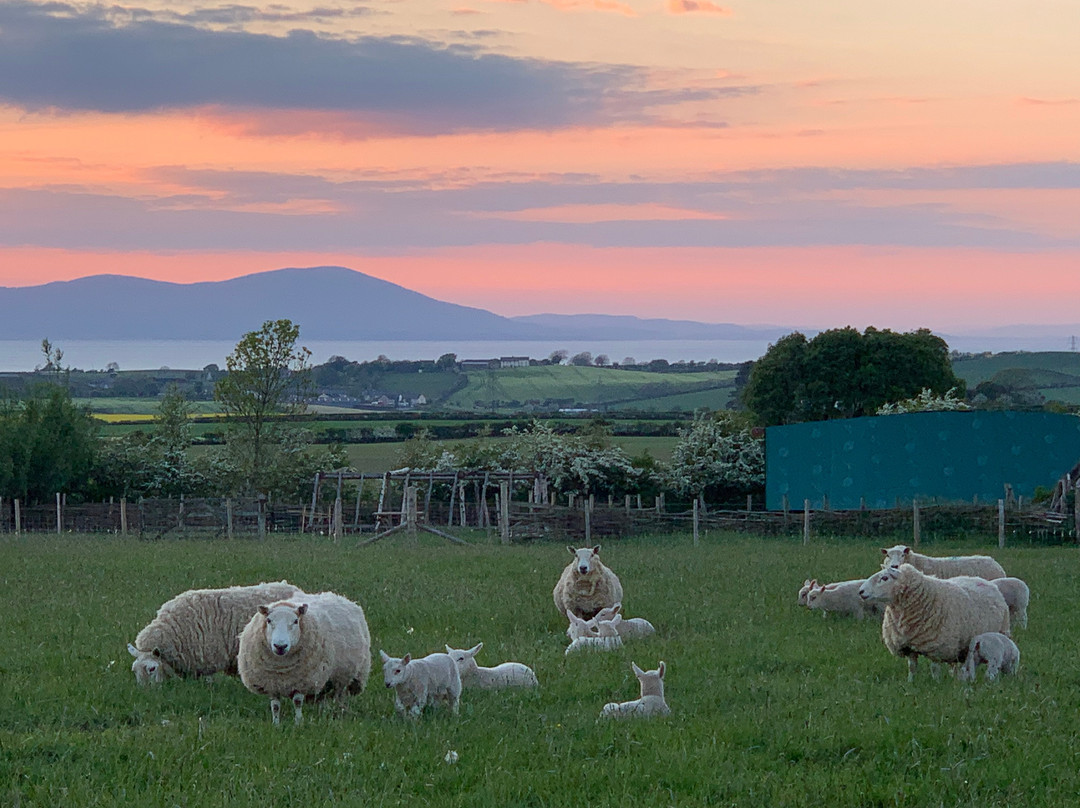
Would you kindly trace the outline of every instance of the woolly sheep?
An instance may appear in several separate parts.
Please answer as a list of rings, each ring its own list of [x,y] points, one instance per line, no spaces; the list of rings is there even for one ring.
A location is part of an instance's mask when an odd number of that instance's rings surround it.
[[[909,681],[914,678],[918,656],[926,656],[933,662],[955,664],[964,661],[972,638],[987,631],[1009,632],[1010,625],[1008,608],[1000,591],[984,579],[968,576],[940,579],[926,575],[910,564],[903,564],[897,569],[887,567],[869,578],[860,589],[860,595],[867,601],[886,604],[882,630],[883,642],[892,654],[909,658]]]
[[[798,605],[803,606],[808,606],[808,595],[809,591],[817,586],[817,582],[816,579],[805,579],[804,583],[798,593]]]
[[[807,595],[807,605],[809,609],[822,611],[824,617],[831,613],[853,616],[860,621],[866,614],[879,615],[883,613],[884,607],[877,603],[867,602],[860,597],[859,591],[865,579],[860,579],[821,585],[816,585],[810,589]]]
[[[386,688],[395,688],[395,708],[398,714],[404,717],[418,717],[426,705],[439,701],[446,703],[454,715],[458,714],[462,684],[458,666],[448,653],[434,653],[419,659],[412,659],[411,653],[397,659],[380,650]]]
[[[648,620],[639,617],[629,618],[621,616],[621,603],[616,603],[612,606],[603,608],[592,618],[587,622],[594,627],[601,621],[613,621],[615,616],[619,615],[621,619],[615,623],[619,636],[624,639],[631,639],[647,637],[656,633],[656,629]]]
[[[219,672],[236,675],[240,633],[260,605],[295,596],[301,589],[284,581],[226,588],[188,590],[164,603],[158,610],[154,619],[139,632],[133,644],[129,643],[126,648],[134,658],[132,669],[138,684],[159,684],[173,676],[204,676]]]
[[[484,645],[480,642],[470,649],[454,649],[446,644],[446,653],[451,656],[457,666],[463,687],[476,687],[482,689],[496,689],[506,687],[537,687],[538,682],[535,672],[526,665],[516,662],[506,662],[493,667],[481,667],[474,658]]]
[[[960,681],[975,681],[978,666],[984,662],[987,666],[985,680],[994,680],[999,672],[1006,674],[1015,673],[1020,661],[1020,652],[1015,643],[1002,633],[991,632],[978,635],[972,639],[969,648],[967,659],[959,675]]]
[[[1026,583],[1021,579],[1013,577],[1003,577],[991,581],[1001,592],[1009,609],[1011,626],[1026,628],[1027,624],[1027,609],[1030,597],[1030,590]]]
[[[649,717],[670,714],[670,709],[664,697],[664,680],[666,665],[661,660],[656,670],[644,671],[632,662],[631,667],[640,684],[640,697],[636,700],[618,703],[614,702],[606,704],[602,709],[601,717]]]
[[[890,548],[882,548],[882,568],[891,567],[896,568],[905,563],[910,564],[925,574],[940,578],[950,578],[960,576],[971,576],[990,580],[1005,577],[1006,573],[1001,565],[990,556],[982,555],[947,557],[931,557],[912,551],[910,547],[903,545],[896,545]]]
[[[594,629],[589,627],[588,623],[580,618],[568,609],[566,614],[571,624],[571,642],[565,651],[566,655],[583,649],[604,651],[616,649],[622,647],[622,639],[618,633],[617,626],[622,619],[617,613],[612,620],[599,622]]]
[[[370,675],[371,661],[369,629],[362,608],[353,601],[332,592],[324,592],[260,606],[241,633],[238,664],[241,679],[246,688],[253,693],[269,696],[273,724],[280,724],[281,698],[290,698],[294,706],[294,724],[302,722],[302,708],[305,698],[321,696],[327,690],[332,692],[339,706],[344,708],[347,694],[362,692]]]
[[[570,610],[586,621],[595,616],[601,609],[622,601],[623,593],[621,584],[616,574],[602,563],[599,556],[601,545],[590,548],[567,548],[574,558],[563,570],[553,590],[553,601],[561,615]]]

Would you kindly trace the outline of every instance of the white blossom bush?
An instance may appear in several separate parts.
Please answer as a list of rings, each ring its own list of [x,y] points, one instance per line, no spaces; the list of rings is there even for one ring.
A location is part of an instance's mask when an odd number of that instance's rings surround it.
[[[729,413],[697,413],[691,425],[679,431],[679,439],[665,468],[663,479],[666,488],[676,495],[691,498],[704,497],[714,502],[761,490],[765,481],[764,447],[761,439],[753,437],[749,428],[737,424]]]
[[[972,409],[969,404],[957,397],[957,388],[951,388],[942,396],[935,395],[930,388],[923,388],[919,395],[912,398],[883,405],[877,410],[876,415],[889,415],[916,412],[943,411],[960,411]]]

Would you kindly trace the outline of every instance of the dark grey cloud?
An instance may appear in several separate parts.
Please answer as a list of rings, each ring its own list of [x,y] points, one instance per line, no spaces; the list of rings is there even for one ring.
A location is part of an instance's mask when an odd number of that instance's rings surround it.
[[[238,23],[276,13],[239,5],[191,13],[193,19],[170,21],[129,12],[118,18],[100,6],[88,10],[61,3],[39,4],[18,0],[0,4],[0,101],[26,109],[90,110],[117,113],[210,106],[271,110],[324,110],[377,116],[384,126],[425,133],[477,129],[550,128],[615,119],[644,119],[650,107],[709,97],[709,90],[659,92],[645,89],[645,76],[633,66],[576,64],[514,58],[459,44],[446,45],[416,38],[333,39],[300,29],[280,37],[235,30],[210,30],[190,22]],[[741,91],[718,87],[712,94],[717,97]]]

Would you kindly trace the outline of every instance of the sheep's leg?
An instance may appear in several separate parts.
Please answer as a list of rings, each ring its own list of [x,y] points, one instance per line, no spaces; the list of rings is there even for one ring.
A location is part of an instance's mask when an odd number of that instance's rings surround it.
[[[459,714],[460,700],[460,695],[452,695],[450,698],[450,706],[452,714],[456,716]]]
[[[917,655],[912,655],[908,657],[908,682],[914,682],[918,661]]]
[[[302,721],[302,710],[305,697],[303,693],[298,692],[293,694],[292,699],[294,706],[294,725],[300,725]]]
[[[939,681],[941,677],[941,664],[937,662],[931,662],[930,665],[932,678],[936,681]]]
[[[987,664],[987,668],[985,676],[986,680],[990,681],[995,679],[1000,669],[1000,667],[997,661],[989,661]]]
[[[278,725],[280,724],[281,705],[280,700],[276,698],[272,698],[270,701],[270,707],[272,715],[272,720],[273,724]]]

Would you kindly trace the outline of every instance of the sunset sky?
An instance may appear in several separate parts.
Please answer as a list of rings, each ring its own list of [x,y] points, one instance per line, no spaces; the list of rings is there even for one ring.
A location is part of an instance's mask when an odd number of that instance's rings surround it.
[[[512,314],[595,312],[718,322],[963,330],[1007,323],[1080,323],[1080,1],[916,0],[893,4],[848,0],[310,0],[259,4],[146,0],[98,5],[6,0],[0,4],[0,286],[24,286],[108,272],[182,282],[214,280],[289,266],[344,265],[445,300]]]

